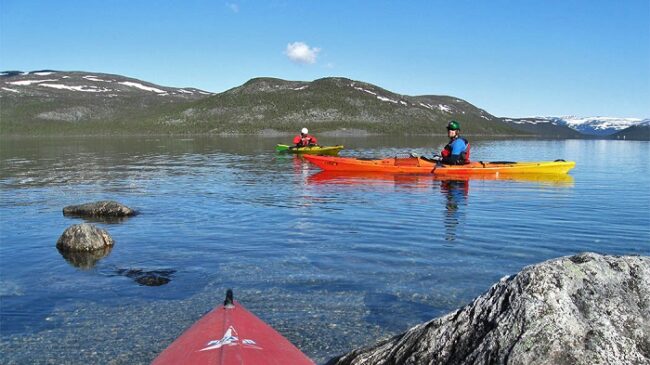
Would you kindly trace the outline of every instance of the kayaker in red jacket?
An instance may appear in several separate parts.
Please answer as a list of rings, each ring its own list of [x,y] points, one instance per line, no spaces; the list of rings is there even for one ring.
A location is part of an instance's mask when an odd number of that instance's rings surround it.
[[[303,147],[317,145],[317,139],[313,136],[308,134],[308,129],[306,128],[302,128],[301,133],[300,135],[296,135],[293,140],[295,147]]]

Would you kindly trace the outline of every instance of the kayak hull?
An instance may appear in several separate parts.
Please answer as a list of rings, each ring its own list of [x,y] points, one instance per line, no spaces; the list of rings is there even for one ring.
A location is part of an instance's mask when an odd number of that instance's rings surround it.
[[[234,300],[231,306],[221,305],[204,316],[180,336],[153,361],[152,365],[188,364],[199,365],[246,365],[250,364],[269,365],[294,364],[299,365],[315,365],[311,360],[285,338]]]
[[[575,162],[559,160],[555,161],[521,162],[474,162],[464,165],[440,165],[433,161],[430,161],[417,157],[374,159],[366,159],[319,156],[304,156],[304,158],[326,171],[373,172],[395,173],[402,174],[428,174],[456,176],[497,174],[565,174],[575,167]]]
[[[542,185],[565,187],[573,186],[574,182],[574,178],[568,174],[529,173],[513,174],[492,174],[460,175],[415,174],[400,174],[380,172],[363,172],[341,171],[332,171],[322,170],[309,176],[307,181],[311,184],[361,185],[383,185],[386,183],[391,183],[395,185],[425,187],[429,188],[434,181],[446,182],[451,181],[488,180],[512,181],[536,183]]]
[[[322,155],[335,156],[345,147],[341,145],[331,146],[317,146],[297,147],[280,144],[276,145],[276,152],[283,153],[303,154],[316,155]]]

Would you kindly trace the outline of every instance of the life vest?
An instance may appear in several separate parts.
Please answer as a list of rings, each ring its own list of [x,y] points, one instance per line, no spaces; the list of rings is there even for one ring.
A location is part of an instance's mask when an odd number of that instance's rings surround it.
[[[295,136],[293,141],[294,145],[301,147],[312,145],[316,145],[317,143],[317,139],[310,135],[308,134],[304,136],[300,135]]]
[[[467,139],[461,137],[457,137],[462,140],[463,140],[466,146],[465,151],[461,152],[457,159],[452,163],[456,164],[466,164],[470,163],[470,145]],[[443,157],[443,163],[445,163],[445,160],[449,162],[452,157],[452,148],[451,144],[455,141],[456,140],[452,141],[445,146],[441,152],[441,156]]]

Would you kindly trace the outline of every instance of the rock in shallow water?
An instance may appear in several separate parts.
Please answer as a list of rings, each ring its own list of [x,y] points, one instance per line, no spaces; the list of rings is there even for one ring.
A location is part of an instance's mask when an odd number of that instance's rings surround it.
[[[502,280],[468,305],[447,315],[416,326],[404,333],[370,347],[356,350],[330,361],[328,365],[412,364],[650,364],[650,257],[628,256],[606,256],[590,253],[552,260],[524,268],[519,274]]]
[[[125,217],[132,216],[136,214],[134,210],[120,203],[113,201],[100,201],[96,202],[68,206],[63,208],[63,214],[71,216],[92,217]]]
[[[105,249],[107,247],[113,246],[114,242],[112,238],[106,230],[99,228],[92,224],[84,223],[70,226],[63,233],[58,240],[56,246],[61,251],[75,251],[86,252]]]
[[[131,278],[139,284],[145,286],[159,286],[167,284],[171,281],[171,278],[175,272],[175,270],[152,270],[148,271],[140,269],[119,269],[115,271],[118,275],[122,275]]]

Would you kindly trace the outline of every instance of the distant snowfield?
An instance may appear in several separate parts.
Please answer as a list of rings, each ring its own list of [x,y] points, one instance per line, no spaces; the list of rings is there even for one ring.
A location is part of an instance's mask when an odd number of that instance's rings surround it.
[[[510,122],[516,124],[536,124],[547,123],[556,124],[553,120],[549,119],[547,119],[544,117],[534,117],[538,119],[516,119],[518,120],[508,118],[504,118],[505,121]]]
[[[517,119],[507,118],[503,120],[515,124],[527,124],[534,125],[547,123],[559,126],[565,126],[584,134],[602,136],[610,135],[619,131],[635,125],[641,125],[644,120],[639,118],[595,117],[578,117],[574,116],[552,117],[544,117],[537,116]]]
[[[437,109],[443,112],[448,114],[452,113],[452,107],[448,106],[449,105],[441,104],[433,105],[425,103],[420,102],[419,105],[425,108],[432,110]]]
[[[114,81],[110,80],[104,80],[97,77],[93,75],[86,75],[88,76],[83,76],[83,78],[90,81],[99,82],[105,82],[110,83]]]
[[[41,83],[39,86],[52,88],[62,90],[66,90],[86,92],[91,92],[95,93],[112,91],[114,90],[103,88],[100,89],[95,86],[87,86],[83,85],[77,86],[72,86],[60,84],[56,84]]]
[[[559,117],[565,121],[568,126],[572,128],[578,127],[584,125],[589,125],[596,129],[623,129],[639,123],[643,119],[635,118],[627,118],[605,117],[585,117],[583,118],[572,116]]]
[[[124,82],[120,82],[118,83],[126,86],[133,87],[134,87],[142,90],[155,92],[160,94],[164,93],[168,93],[166,91],[152,87],[149,87],[139,83],[126,81]]]
[[[379,95],[373,91],[358,87],[353,84],[349,85],[357,90],[370,94],[376,97],[378,100],[386,102],[390,102],[396,104],[400,104],[408,107],[408,103],[404,101],[400,100],[396,100],[383,96]]]
[[[19,86],[25,86],[46,82],[53,82],[60,81],[57,79],[48,79],[46,80],[23,80],[11,82],[7,82],[7,84]]]

